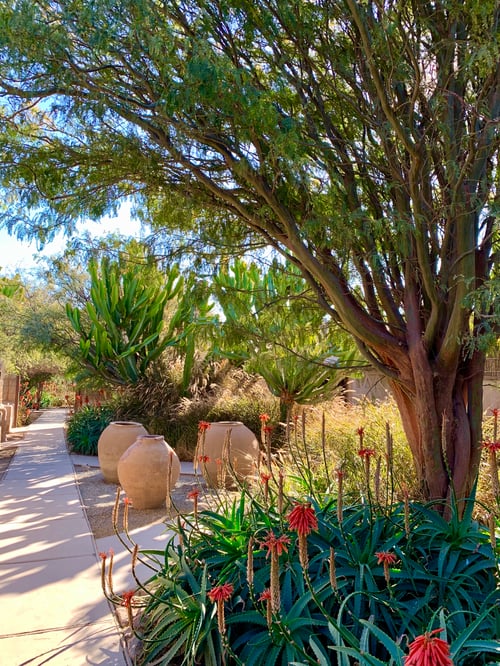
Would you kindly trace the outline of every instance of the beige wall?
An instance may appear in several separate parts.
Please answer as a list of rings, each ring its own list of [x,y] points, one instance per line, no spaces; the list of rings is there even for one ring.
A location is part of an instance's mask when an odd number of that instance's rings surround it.
[[[353,400],[360,399],[364,397],[374,401],[383,400],[390,394],[387,383],[384,377],[375,371],[367,371],[362,379],[349,380],[348,387],[348,399]],[[483,385],[483,392],[484,412],[488,411],[494,408],[500,408],[500,359],[494,358],[487,359],[485,375]]]

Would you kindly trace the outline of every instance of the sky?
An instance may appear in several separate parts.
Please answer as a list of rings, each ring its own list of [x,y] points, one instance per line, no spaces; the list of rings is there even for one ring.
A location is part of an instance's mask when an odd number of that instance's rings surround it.
[[[35,241],[29,242],[25,240],[21,241],[14,236],[10,236],[5,229],[0,229],[0,274],[11,275],[18,271],[28,271],[38,266],[38,260],[60,253],[66,245],[67,240],[62,234],[57,236],[54,241],[48,244],[40,252]],[[141,236],[141,227],[139,222],[132,220],[126,215],[119,215],[118,217],[104,218],[99,222],[86,222],[77,227],[82,231],[88,231],[93,236],[97,237],[115,232],[125,235]]]

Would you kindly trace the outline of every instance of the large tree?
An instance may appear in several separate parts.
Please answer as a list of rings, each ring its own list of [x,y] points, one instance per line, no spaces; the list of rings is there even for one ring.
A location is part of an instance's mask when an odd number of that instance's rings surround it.
[[[470,299],[473,290],[483,290],[495,269],[497,240],[500,83],[498,0],[237,0],[98,0],[0,0],[1,163],[4,186],[11,194],[3,222],[22,233],[28,228],[43,235],[56,225],[70,226],[77,216],[99,217],[126,194],[156,214],[156,224],[166,224],[187,198],[192,215],[180,224],[199,229],[202,210],[211,234],[247,229],[299,266],[324,309],[351,333],[365,357],[387,376],[398,404],[426,497],[446,498],[453,487],[459,497],[471,491],[480,458],[484,348],[477,343],[492,315],[488,298]]]

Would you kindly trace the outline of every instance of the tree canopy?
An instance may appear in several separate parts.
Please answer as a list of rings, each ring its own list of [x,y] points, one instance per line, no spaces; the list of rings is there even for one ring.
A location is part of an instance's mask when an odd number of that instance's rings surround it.
[[[131,1],[0,1],[0,144],[3,186],[10,194],[1,222],[19,233],[49,234],[59,226],[70,227],[79,216],[98,218],[124,196],[133,197],[156,226],[173,226],[219,238],[260,238],[300,268],[322,307],[348,330],[367,359],[390,379],[425,492],[429,498],[444,498],[453,488],[460,497],[470,490],[479,464],[484,351],[476,342],[492,322],[491,301],[470,296],[495,274],[497,262],[498,166],[500,93],[499,10],[497,0],[324,0],[320,2],[268,0]]]

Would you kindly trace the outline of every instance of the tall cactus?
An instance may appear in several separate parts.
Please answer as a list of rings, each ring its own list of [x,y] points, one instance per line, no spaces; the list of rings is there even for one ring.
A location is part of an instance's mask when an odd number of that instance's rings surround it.
[[[177,344],[187,332],[172,327],[163,335],[165,309],[167,302],[177,298],[181,299],[184,281],[177,266],[173,266],[167,273],[161,273],[154,268],[130,263],[124,268],[120,262],[113,262],[105,256],[99,265],[95,260],[90,260],[88,268],[91,282],[90,299],[83,310],[68,303],[66,307],[67,316],[79,337],[79,348],[83,363],[89,370],[118,385],[135,384],[145,373],[149,365],[160,356],[167,347]]]

